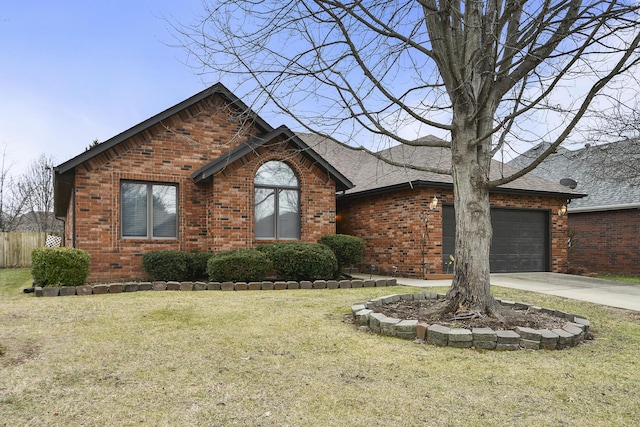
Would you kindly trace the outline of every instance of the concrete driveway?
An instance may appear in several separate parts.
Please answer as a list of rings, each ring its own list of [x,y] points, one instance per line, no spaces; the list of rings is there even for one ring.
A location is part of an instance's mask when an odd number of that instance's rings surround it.
[[[631,310],[640,311],[640,284],[636,284],[562,274],[544,272],[546,273],[504,273],[491,275],[491,285],[519,289],[584,301]],[[421,287],[450,286],[451,280],[425,280],[397,278],[398,284]]]

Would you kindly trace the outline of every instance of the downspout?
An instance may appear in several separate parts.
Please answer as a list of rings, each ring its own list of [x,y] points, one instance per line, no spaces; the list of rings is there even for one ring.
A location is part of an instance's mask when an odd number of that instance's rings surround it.
[[[73,181],[65,181],[59,178],[58,180],[60,183],[69,185],[71,188],[72,210],[73,214],[72,223],[72,231],[71,229],[72,235],[72,247],[76,249],[76,213],[75,186]],[[63,222],[64,226],[64,230],[66,231],[66,220],[61,217],[57,217],[55,218]],[[59,173],[57,177],[60,177]]]
[[[75,186],[72,186],[71,190],[72,196],[72,208],[73,212],[72,225],[72,247],[76,249],[76,209],[75,190]]]
[[[64,238],[64,231],[66,231],[66,220],[64,218],[60,217],[55,217],[55,219],[63,223],[63,240]]]
[[[75,196],[75,187],[72,186],[71,190],[72,198],[72,206],[71,208],[73,213],[72,222],[71,239],[72,247],[76,249],[76,214],[75,209],[76,205]],[[63,223],[63,230],[67,231],[66,230],[66,219],[62,217],[57,217],[55,218]]]

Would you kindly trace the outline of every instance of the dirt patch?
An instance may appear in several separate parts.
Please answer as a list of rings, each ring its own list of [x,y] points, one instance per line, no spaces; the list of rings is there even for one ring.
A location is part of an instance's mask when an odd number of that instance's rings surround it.
[[[502,307],[500,314],[504,317],[504,322],[492,316],[477,317],[472,319],[454,319],[452,314],[443,314],[445,302],[440,299],[427,299],[425,300],[401,301],[376,307],[372,309],[389,317],[407,320],[419,320],[431,325],[436,324],[454,328],[490,328],[496,330],[513,330],[517,327],[526,327],[534,329],[562,329],[566,324],[568,320],[542,312],[516,307]]]
[[[640,323],[640,312],[636,311],[625,311],[627,317],[632,321],[637,322],[635,323]]]
[[[3,338],[3,342],[0,345],[0,366],[12,366],[24,364],[27,360],[37,357],[40,352],[40,346],[35,342],[31,340],[24,341],[12,337]]]

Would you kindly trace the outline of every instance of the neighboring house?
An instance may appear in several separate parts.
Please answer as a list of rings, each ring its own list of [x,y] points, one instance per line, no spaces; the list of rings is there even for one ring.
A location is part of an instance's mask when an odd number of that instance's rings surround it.
[[[570,244],[569,263],[571,272],[601,272],[640,275],[640,140],[635,139],[602,145],[588,145],[581,149],[573,151],[562,148],[558,149],[537,168],[532,173],[557,183],[561,182],[588,196],[572,201],[568,206]],[[545,145],[540,145],[509,162],[518,167],[527,164],[544,149]]]
[[[59,234],[63,232],[63,222],[59,220],[55,217],[53,212],[43,212],[39,211],[37,212],[33,211],[21,215],[16,219],[16,223],[18,224],[14,230],[16,232],[49,232]]]
[[[142,255],[149,250],[172,249],[216,252],[284,240],[316,241],[323,235],[338,232],[360,236],[366,241],[364,266],[374,265],[377,271],[409,276],[421,276],[446,271],[449,254],[453,253],[455,226],[453,215],[451,178],[392,167],[374,157],[307,134],[296,135],[285,127],[273,128],[219,83],[54,168],[55,215],[65,221],[65,244],[88,251],[91,256],[90,281],[145,279],[141,264]],[[493,271],[566,271],[566,218],[556,213],[567,198],[580,197],[580,193],[529,175],[491,193],[495,221],[492,267]],[[446,150],[424,148],[415,150],[400,146],[381,153],[396,159],[410,158],[447,168],[449,157]],[[435,210],[428,209],[435,195],[439,199]]]

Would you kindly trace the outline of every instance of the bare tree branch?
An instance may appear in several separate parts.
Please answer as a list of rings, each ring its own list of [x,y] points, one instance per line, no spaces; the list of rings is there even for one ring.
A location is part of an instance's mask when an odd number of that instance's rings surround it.
[[[19,220],[23,210],[24,200],[19,197],[15,190],[15,183],[14,179],[10,173],[12,166],[9,160],[6,146],[4,146],[0,155],[0,232],[7,232],[14,231],[19,225]]]
[[[53,215],[53,174],[52,170],[54,165],[53,159],[46,155],[42,154],[30,164],[27,170],[20,179],[17,186],[17,191],[24,202],[24,212],[37,227],[37,231],[44,232],[55,230],[57,221]]]
[[[479,306],[479,310],[492,312],[497,308],[489,293],[489,253],[491,237],[489,190],[526,175],[564,143],[588,130],[588,119],[597,116],[597,111],[618,104],[611,92],[618,84],[637,94],[639,90],[640,34],[639,3],[625,0],[477,0],[471,1],[449,0],[306,0],[277,2],[269,0],[207,2],[202,19],[190,26],[174,25],[181,46],[187,50],[202,73],[214,75],[218,79],[235,79],[243,97],[253,99],[253,109],[273,108],[289,117],[299,128],[365,152],[388,164],[419,171],[451,174],[456,214],[456,249],[453,286],[448,295],[451,301]],[[418,162],[419,157],[400,160],[385,157],[383,149],[395,144],[448,148],[451,156],[450,171]],[[551,141],[536,159],[515,173],[490,181],[493,156],[505,150],[523,151],[543,141]],[[434,133],[438,138],[419,138]]]
[[[539,165],[562,144],[577,125],[587,111],[592,101],[597,95],[614,77],[636,65],[640,62],[640,58],[637,54],[637,50],[640,43],[640,33],[638,33],[630,44],[630,48],[622,56],[617,63],[607,75],[596,82],[592,87],[572,119],[565,129],[548,148],[536,159],[528,166],[509,176],[492,182],[489,185],[493,187],[512,181],[522,176],[536,168]]]

